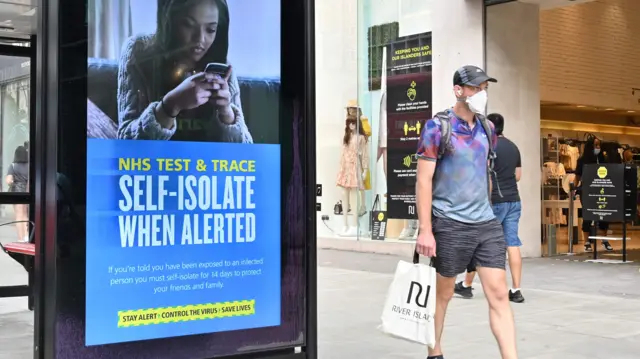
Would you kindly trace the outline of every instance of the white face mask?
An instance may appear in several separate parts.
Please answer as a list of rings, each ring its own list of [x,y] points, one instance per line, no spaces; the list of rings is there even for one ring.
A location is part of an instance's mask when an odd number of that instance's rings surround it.
[[[488,97],[486,90],[482,90],[471,96],[467,97],[466,102],[472,112],[480,114],[484,114],[486,108]]]
[[[594,155],[596,155],[596,156],[600,154],[600,150],[599,148],[595,148],[593,151]]]

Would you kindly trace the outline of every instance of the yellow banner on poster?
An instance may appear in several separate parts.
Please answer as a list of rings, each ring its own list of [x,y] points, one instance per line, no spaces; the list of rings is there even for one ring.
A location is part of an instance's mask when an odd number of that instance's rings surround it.
[[[255,300],[243,300],[241,301],[211,303],[194,305],[167,307],[121,311],[118,312],[118,327],[128,327],[146,325],[163,324],[177,322],[212,319],[241,316],[255,315]]]

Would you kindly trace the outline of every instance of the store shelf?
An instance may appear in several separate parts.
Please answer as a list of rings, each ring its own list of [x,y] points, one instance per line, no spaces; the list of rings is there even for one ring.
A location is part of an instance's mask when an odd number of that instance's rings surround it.
[[[568,131],[590,132],[595,133],[593,132],[601,133],[625,135],[640,136],[640,127],[629,126],[609,125],[589,123],[585,123],[553,120],[541,119],[540,124],[541,129]]]

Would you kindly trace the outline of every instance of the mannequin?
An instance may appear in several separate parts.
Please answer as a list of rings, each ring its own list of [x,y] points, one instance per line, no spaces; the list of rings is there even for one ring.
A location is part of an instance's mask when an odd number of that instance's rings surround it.
[[[357,216],[354,223],[349,223],[349,210],[351,207],[351,198],[354,192],[359,196],[359,191],[364,190],[364,181],[368,168],[369,161],[367,143],[367,137],[364,132],[362,125],[358,123],[361,112],[358,107],[347,107],[347,118],[345,124],[345,129],[344,136],[342,140],[343,144],[336,184],[342,188],[344,215],[344,227],[340,235],[343,236],[357,236]]]

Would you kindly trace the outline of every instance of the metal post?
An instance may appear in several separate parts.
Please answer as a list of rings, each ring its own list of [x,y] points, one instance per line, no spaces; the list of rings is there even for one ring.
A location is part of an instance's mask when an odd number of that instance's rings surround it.
[[[598,227],[598,223],[594,221],[591,226],[590,229],[590,237],[595,237],[599,234],[597,233]],[[592,242],[590,242],[593,248],[593,259],[596,260],[597,258],[597,239],[594,238],[589,240]]]
[[[308,125],[306,129],[306,163],[315,164],[316,158],[316,134],[315,127],[316,119],[315,115],[316,111],[315,68],[316,70],[315,55],[315,0],[306,0],[303,5],[305,30],[304,38],[305,46],[305,66],[306,74],[304,83],[305,89],[304,102],[306,106],[305,121]],[[308,247],[306,248],[307,256],[306,269],[307,273],[306,304],[305,312],[306,322],[306,341],[304,350],[307,359],[318,359],[318,324],[317,309],[318,305],[317,292],[317,236],[315,214],[315,205],[311,204],[308,207],[309,219],[307,223]],[[312,170],[307,172],[307,185],[311,187],[317,183],[315,165]],[[315,187],[313,193],[309,193],[307,198],[315,198]],[[343,214],[347,215],[346,207]]]
[[[574,210],[573,185],[573,184],[570,184],[569,198],[568,215],[568,254],[573,254],[573,226],[574,220],[573,216]]]
[[[623,247],[622,250],[623,262],[626,262],[627,260],[627,250],[626,246],[627,234],[627,225],[626,218],[623,222],[622,230],[623,228],[622,243]]]
[[[556,235],[557,230],[556,225],[552,224],[546,225],[546,229],[548,253],[548,257],[555,256],[557,253],[557,239]]]

